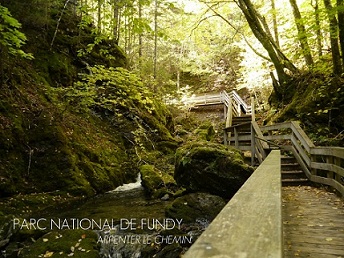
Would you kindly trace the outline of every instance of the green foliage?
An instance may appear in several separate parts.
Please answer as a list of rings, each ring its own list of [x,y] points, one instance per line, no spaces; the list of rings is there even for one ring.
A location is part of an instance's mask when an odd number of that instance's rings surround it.
[[[137,107],[150,113],[154,110],[153,95],[149,90],[136,75],[123,68],[112,68],[114,67],[106,68],[103,66],[99,65],[90,68],[90,74],[81,74],[81,80],[77,82],[72,86],[67,88],[60,88],[55,91],[74,108],[81,112],[93,107],[99,107],[114,112],[118,111],[120,109],[128,109]]]
[[[7,49],[8,53],[14,56],[18,56],[29,59],[33,59],[33,55],[30,53],[26,53],[20,48],[25,44],[26,38],[25,34],[19,31],[21,25],[17,19],[13,18],[11,14],[7,8],[0,5],[0,45],[6,49]]]

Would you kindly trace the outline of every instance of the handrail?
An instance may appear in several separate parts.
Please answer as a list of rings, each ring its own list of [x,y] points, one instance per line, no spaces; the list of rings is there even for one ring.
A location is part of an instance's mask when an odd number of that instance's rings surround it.
[[[183,258],[235,257],[266,257],[281,258],[283,254],[282,231],[281,174],[280,150],[274,150],[256,170],[222,210],[185,254]]]
[[[187,100],[188,105],[199,105],[214,104],[218,104],[222,103],[229,109],[230,106],[232,106],[235,116],[241,116],[242,110],[241,112],[241,107],[246,114],[251,114],[252,112],[252,105],[250,106],[241,98],[237,92],[233,90],[229,93],[228,94],[225,90],[218,93],[207,93],[196,95],[194,95]]]
[[[270,149],[266,142],[261,140],[264,137],[256,121],[252,121],[251,124],[251,138],[252,136],[251,143],[251,164],[254,165],[254,159],[256,156],[258,160],[260,164],[261,164],[266,157],[266,150]]]
[[[300,165],[308,178],[311,181],[331,186],[344,195],[344,148],[340,147],[321,147],[315,146],[297,122],[293,121],[283,123],[265,126],[261,126],[260,129],[268,134],[264,136],[265,139],[271,141],[283,141],[283,148],[290,150],[294,155]]]
[[[238,149],[245,151],[251,151],[251,164],[254,165],[256,157],[261,164],[263,161],[267,155],[267,150],[269,150],[269,146],[260,129],[256,121],[247,122],[238,124],[233,126],[227,127],[224,130],[225,144],[233,145]],[[240,132],[249,130],[250,127],[250,135],[245,134],[240,136]]]

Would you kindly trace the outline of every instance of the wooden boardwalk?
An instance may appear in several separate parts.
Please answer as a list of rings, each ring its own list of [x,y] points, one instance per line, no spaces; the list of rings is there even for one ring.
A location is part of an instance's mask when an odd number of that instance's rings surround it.
[[[284,258],[295,257],[304,257],[321,258],[326,257],[344,258],[344,200],[333,193],[329,192],[324,189],[307,186],[290,186],[282,188],[282,203],[284,250]]]

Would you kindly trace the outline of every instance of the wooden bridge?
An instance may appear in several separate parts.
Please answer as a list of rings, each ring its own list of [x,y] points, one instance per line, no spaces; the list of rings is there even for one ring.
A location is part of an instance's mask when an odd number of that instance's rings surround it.
[[[241,150],[251,152],[251,165],[259,165],[253,174],[220,213],[185,255],[186,258],[201,257],[277,257],[338,257],[344,257],[344,147],[316,147],[296,121],[264,126],[259,126],[255,119],[254,103],[251,98],[251,106],[247,105],[234,90],[229,94],[225,92],[197,96],[190,100],[189,104],[198,107],[223,103],[227,127],[224,130],[224,144],[231,145]]]

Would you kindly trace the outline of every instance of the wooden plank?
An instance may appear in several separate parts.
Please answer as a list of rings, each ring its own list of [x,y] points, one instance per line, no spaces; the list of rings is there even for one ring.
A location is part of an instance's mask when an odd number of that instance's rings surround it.
[[[315,147],[311,149],[310,153],[316,155],[329,155],[343,159],[344,159],[344,148],[340,147]]]
[[[323,163],[315,162],[311,162],[310,166],[311,168],[325,170],[334,172],[341,176],[344,176],[344,168],[341,167],[334,164]]]
[[[311,180],[311,173],[307,165],[301,157],[293,145],[291,149],[291,150],[293,153],[297,161],[300,165],[302,169],[305,173],[307,177]]]
[[[267,140],[273,141],[274,140],[290,140],[291,138],[291,136],[289,135],[267,135],[269,136],[265,136],[263,137]]]
[[[301,187],[283,187],[282,191],[283,205],[282,203],[283,219],[284,245],[284,258],[299,257],[339,257],[344,254],[344,200],[332,193],[328,192],[324,189],[307,186]]]
[[[256,121],[252,121],[252,127],[255,134],[258,138],[260,138],[264,139],[264,137]],[[261,144],[263,148],[264,149],[268,149],[269,147],[267,143],[263,141],[259,141],[258,145],[259,144]]]
[[[331,186],[337,190],[344,196],[344,186],[340,183],[333,179],[326,178],[314,175],[311,175],[310,180],[314,182],[323,184]]]
[[[233,257],[233,258],[246,257],[269,257],[278,258],[282,257],[281,192],[280,151],[274,150],[270,154],[251,176],[208,227],[205,231],[190,248],[183,257],[188,258]]]
[[[261,130],[261,131],[265,132],[263,131],[273,131],[283,129],[290,128],[291,126],[291,122],[283,122],[285,123],[281,123],[270,125],[260,126]]]
[[[299,141],[301,141],[302,144],[305,149],[309,152],[310,152],[310,148],[315,147],[314,143],[313,143],[302,129],[298,123],[294,121],[291,122],[291,127],[293,131],[293,132]]]
[[[303,148],[302,148],[297,140],[294,136],[293,134],[291,137],[291,140],[295,149],[296,149],[300,156],[303,160],[304,162],[307,166],[308,168],[310,165],[311,161],[310,159]]]

